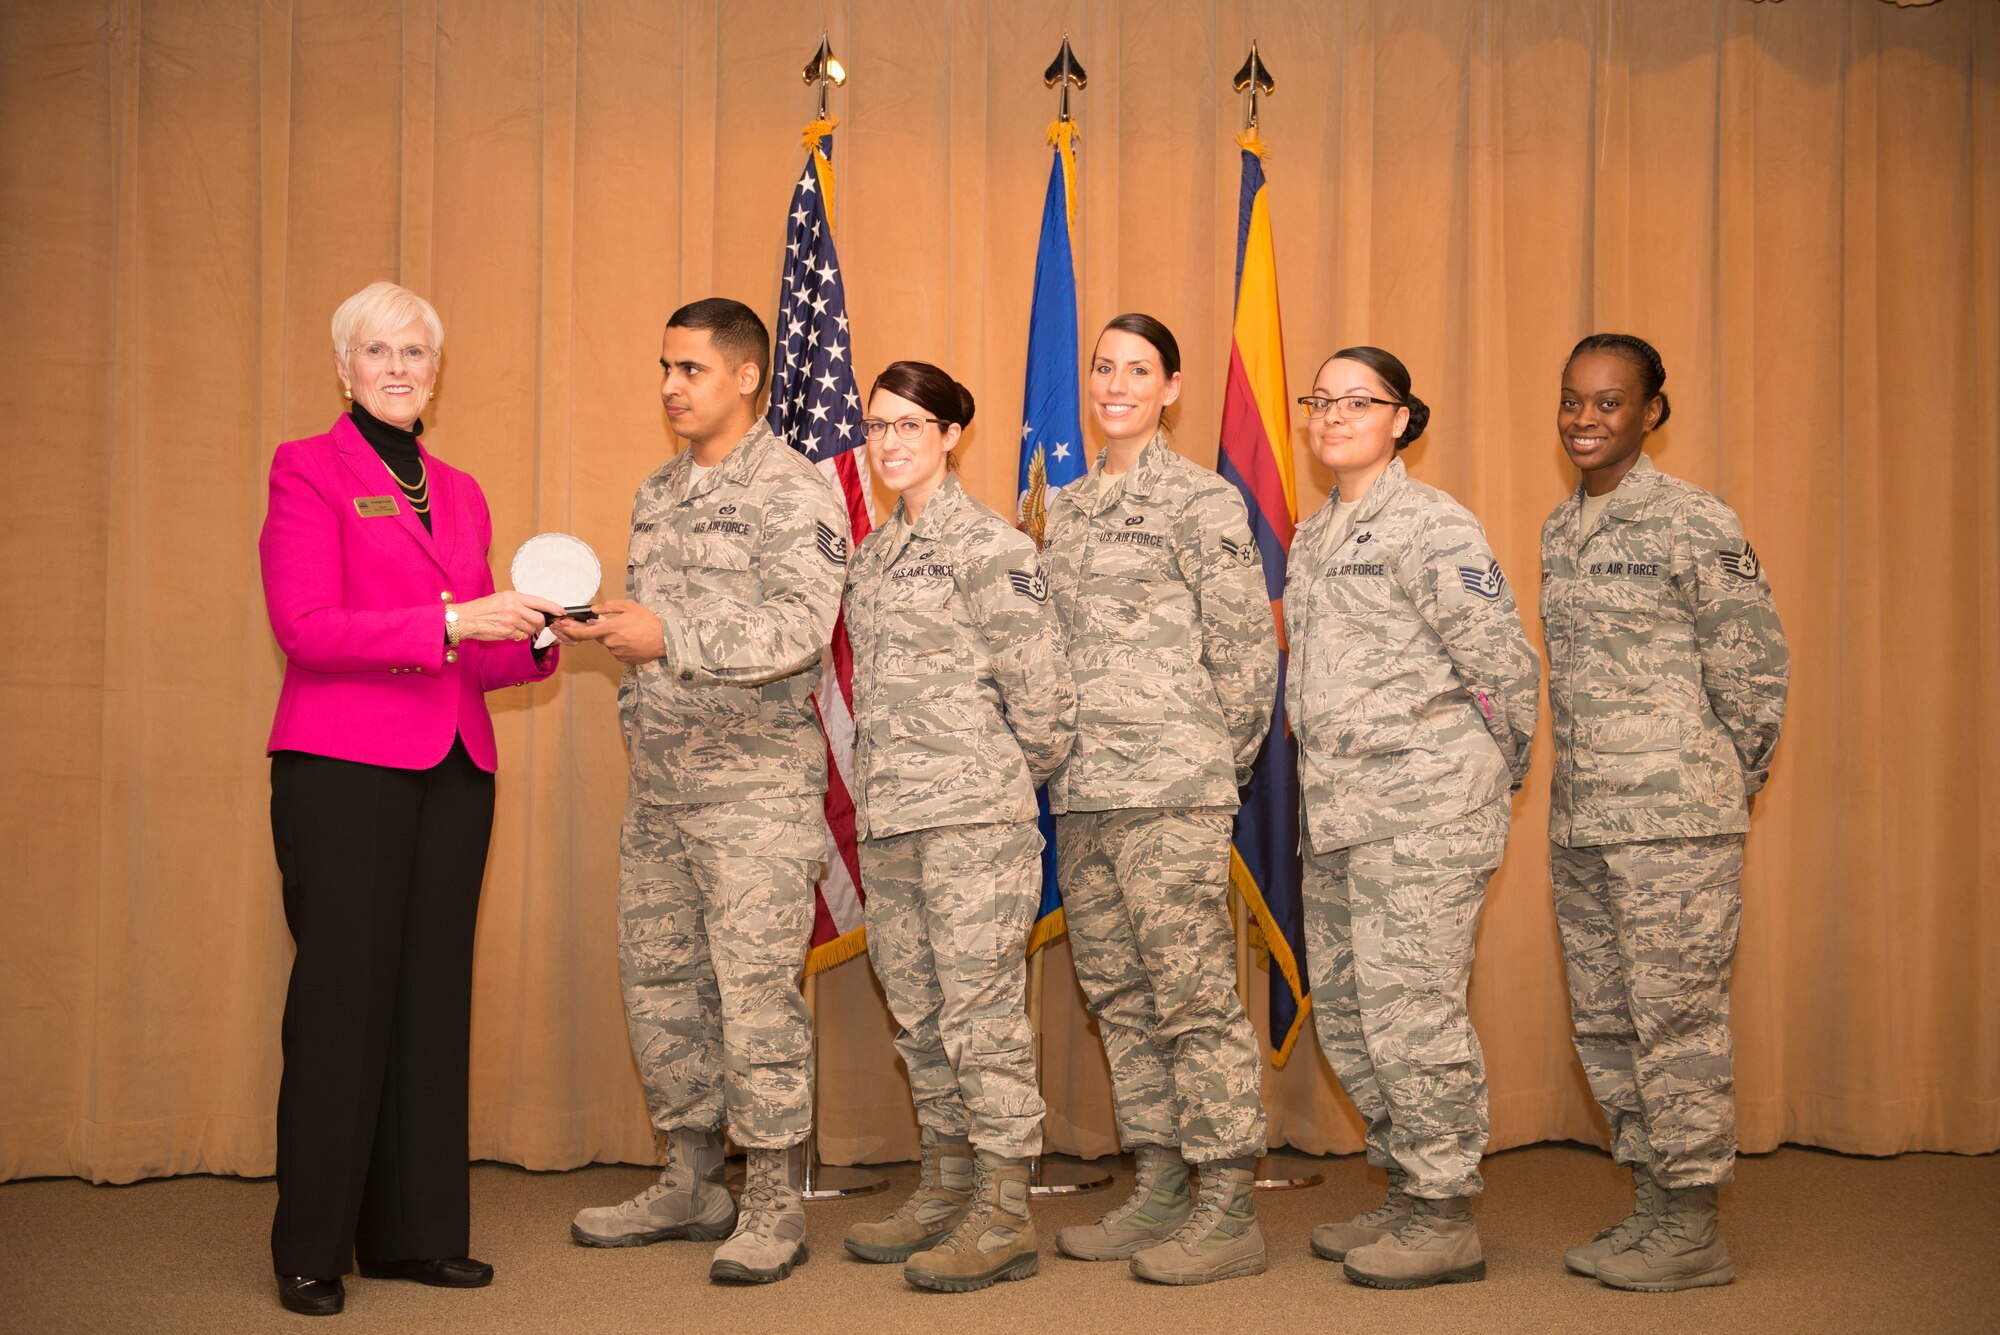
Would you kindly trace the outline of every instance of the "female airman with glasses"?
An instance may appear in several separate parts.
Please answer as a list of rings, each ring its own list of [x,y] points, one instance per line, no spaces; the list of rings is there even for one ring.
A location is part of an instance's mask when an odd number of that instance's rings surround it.
[[[1315,1228],[1310,1245],[1323,1258],[1343,1261],[1350,1280],[1378,1288],[1409,1288],[1482,1279],[1485,1266],[1469,1203],[1482,1189],[1479,1165],[1488,1135],[1486,1073],[1465,1000],[1486,883],[1502,859],[1511,817],[1509,795],[1525,777],[1536,716],[1540,664],[1526,637],[1512,593],[1476,519],[1450,496],[1409,477],[1398,454],[1421,434],[1430,416],[1401,360],[1377,347],[1341,349],[1323,364],[1303,405],[1311,451],[1337,483],[1328,503],[1299,528],[1290,555],[1284,607],[1291,655],[1285,705],[1298,742],[1303,804],[1304,897],[1313,1010],[1323,1052],[1366,1121],[1368,1160],[1387,1171],[1390,1192],[1382,1205],[1350,1221]]]
[[[972,396],[946,372],[926,363],[901,360],[876,377],[862,424],[871,470],[899,498],[890,519],[860,543],[849,571],[845,616],[853,651],[855,703],[854,796],[870,959],[899,1027],[895,1042],[907,1065],[921,1130],[921,1174],[916,1191],[885,1220],[856,1224],[844,1238],[848,1251],[865,1261],[902,1263],[910,1284],[935,1291],[968,1291],[1036,1274],[1039,1243],[1027,1210],[1029,1161],[1040,1152],[1042,1112],[1025,1003],[1026,944],[1041,894],[1041,852],[1035,791],[1067,757],[1073,740],[1075,701],[1063,639],[1032,540],[966,493],[955,476],[956,451],[975,410]]]

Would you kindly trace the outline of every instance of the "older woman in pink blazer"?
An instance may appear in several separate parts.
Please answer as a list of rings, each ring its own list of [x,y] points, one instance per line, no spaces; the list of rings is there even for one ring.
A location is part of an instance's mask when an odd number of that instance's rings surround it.
[[[313,1316],[340,1312],[346,1271],[457,1288],[490,1283],[491,1267],[469,1258],[467,1083],[474,923],[493,817],[496,750],[484,692],[547,678],[559,651],[535,652],[529,642],[561,606],[514,592],[496,593],[488,562],[491,521],[478,483],[421,447],[422,415],[436,380],[442,327],[428,301],[381,281],[350,297],[332,318],[336,366],[353,406],[325,434],[280,445],[272,464],[260,550],[269,621],[288,662],[271,737],[273,830],[288,924],[297,946],[283,1021],[273,1259],[283,1306]]]

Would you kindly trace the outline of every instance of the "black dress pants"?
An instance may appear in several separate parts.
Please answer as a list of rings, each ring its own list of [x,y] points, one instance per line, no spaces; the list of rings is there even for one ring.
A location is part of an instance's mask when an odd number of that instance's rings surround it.
[[[469,1209],[467,1112],[472,960],[477,907],[492,824],[495,784],[457,741],[445,759],[430,770],[405,770],[284,751],[272,756],[272,823],[287,921],[296,946],[282,1026],[283,1066],[277,1120],[278,1207],[271,1233],[276,1273],[330,1279],[347,1273],[356,1254],[368,1261],[447,1258],[469,1253]]]

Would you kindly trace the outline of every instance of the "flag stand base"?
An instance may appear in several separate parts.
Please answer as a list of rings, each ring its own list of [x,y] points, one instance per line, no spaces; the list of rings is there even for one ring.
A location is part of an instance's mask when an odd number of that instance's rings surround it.
[[[1064,1156],[1041,1155],[1030,1160],[1029,1190],[1031,1197],[1081,1195],[1110,1186],[1112,1175],[1108,1170]]]
[[[818,1115],[818,1095],[817,1062],[820,1032],[817,1020],[818,979],[816,973],[803,979],[802,992],[808,1013],[813,1017],[812,1038],[812,1123],[803,1147],[801,1198],[807,1202],[841,1199],[869,1194],[884,1189],[888,1180],[881,1174],[858,1168],[821,1164],[817,1147]]]
[[[1258,1191],[1283,1191],[1303,1189],[1321,1185],[1325,1176],[1313,1162],[1283,1155],[1266,1155],[1259,1158],[1255,1165],[1254,1189]]]
[[[802,1199],[809,1202],[847,1198],[869,1194],[884,1189],[888,1181],[883,1175],[856,1168],[819,1164],[815,1139],[808,1142],[808,1152],[805,1159],[801,1192]]]

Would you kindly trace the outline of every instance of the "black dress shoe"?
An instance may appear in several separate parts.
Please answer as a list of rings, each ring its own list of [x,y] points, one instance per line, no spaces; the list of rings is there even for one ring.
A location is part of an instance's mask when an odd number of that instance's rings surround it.
[[[359,1273],[366,1278],[405,1279],[436,1287],[471,1288],[487,1286],[492,1280],[494,1272],[492,1265],[470,1258],[454,1258],[376,1262],[358,1262]]]
[[[344,1310],[344,1287],[341,1279],[322,1280],[299,1276],[279,1275],[277,1279],[278,1295],[282,1306],[293,1313],[311,1316],[336,1315]]]

